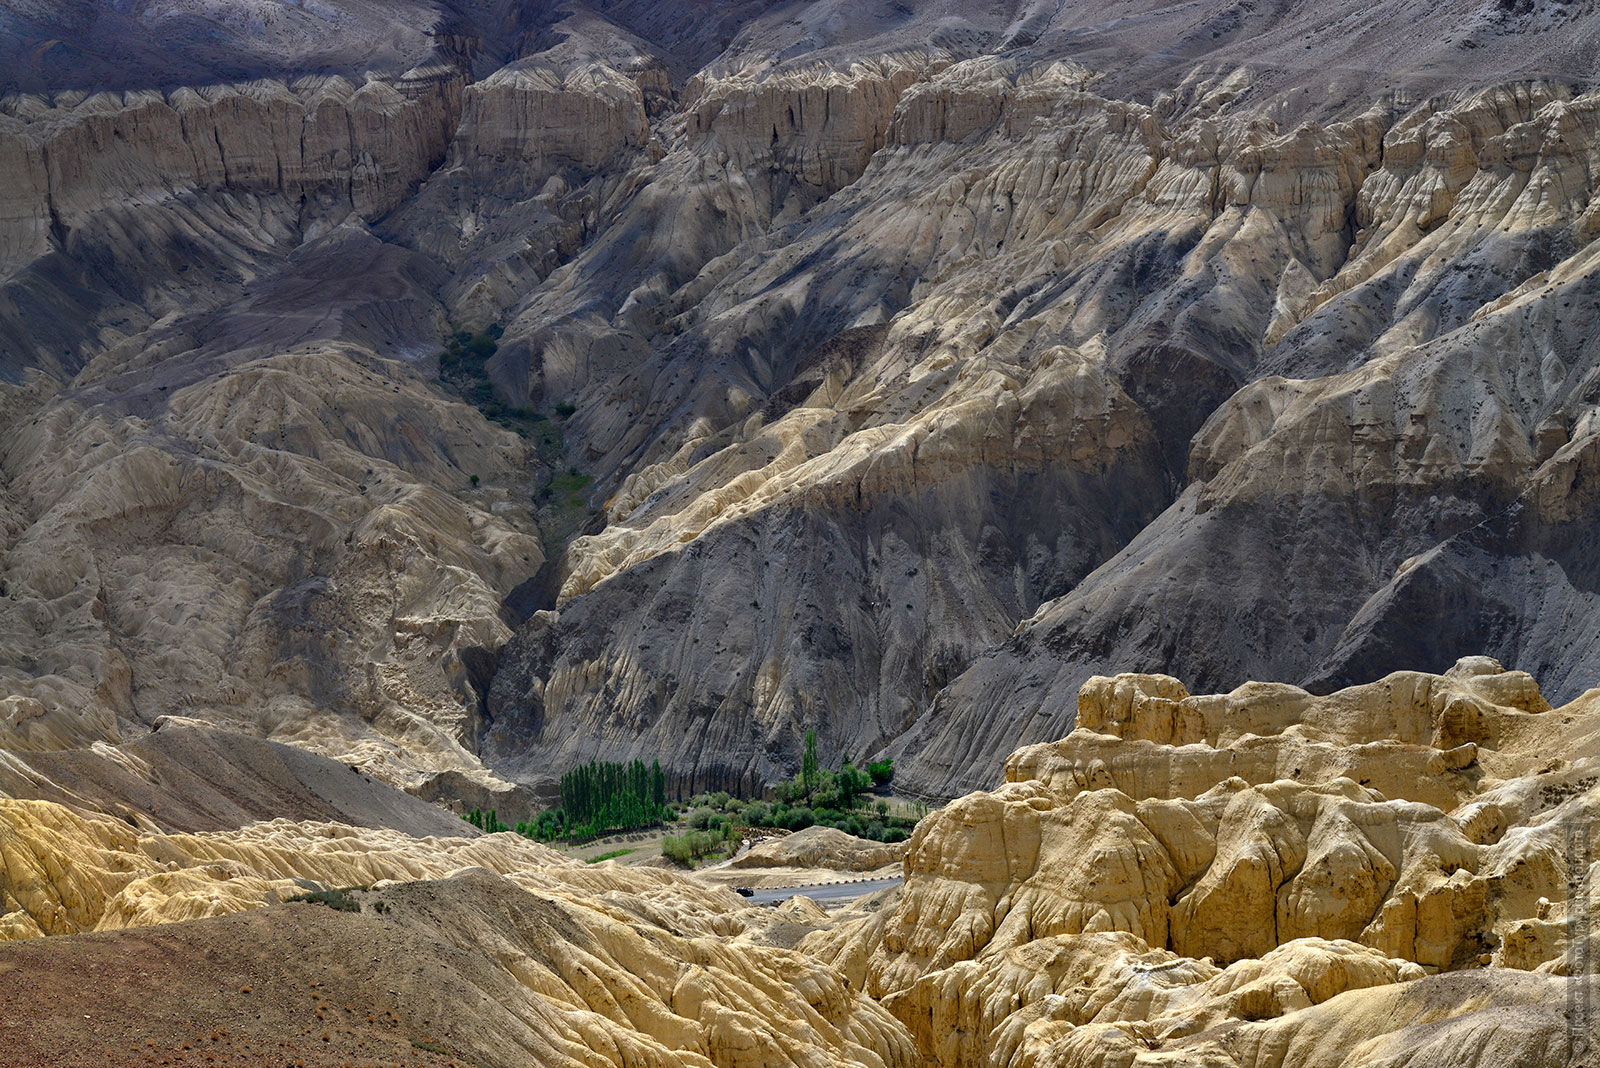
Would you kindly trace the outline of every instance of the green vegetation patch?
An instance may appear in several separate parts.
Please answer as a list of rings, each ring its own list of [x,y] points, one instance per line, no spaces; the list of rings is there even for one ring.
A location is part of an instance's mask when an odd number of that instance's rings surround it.
[[[624,831],[660,824],[669,814],[665,797],[665,777],[658,761],[648,767],[641,761],[635,760],[626,765],[606,762],[592,762],[575,768],[563,775],[560,784],[561,808],[540,815],[534,826],[545,820],[544,829],[569,838],[596,838],[615,831]]]
[[[439,357],[439,379],[470,403],[479,408],[487,418],[537,443],[540,458],[552,464],[563,448],[561,429],[551,424],[547,417],[528,407],[504,405],[495,396],[486,365],[498,351],[503,328],[496,324],[476,333],[459,331],[451,335]]]
[[[494,809],[485,814],[476,808],[464,817],[471,824],[489,833],[513,831],[525,837],[544,842],[566,841],[575,843],[600,838],[608,834],[654,826],[676,817],[665,802],[665,777],[658,761],[649,767],[637,760],[627,764],[592,762],[572,769],[560,778],[560,807],[542,811],[530,822],[520,822],[513,827],[500,822]]]
[[[560,805],[512,827],[500,821],[495,811],[472,810],[464,819],[488,833],[513,831],[536,841],[578,844],[622,832],[663,825],[678,832],[665,835],[661,854],[687,867],[733,852],[750,828],[771,828],[796,831],[815,825],[832,827],[861,838],[890,843],[905,841],[928,808],[920,804],[897,803],[871,794],[886,787],[894,775],[891,760],[875,761],[861,769],[844,754],[837,769],[821,767],[815,731],[806,731],[800,772],[773,788],[771,800],[744,800],[723,791],[696,795],[684,806],[666,801],[664,773],[658,761],[648,766],[638,759],[628,764],[592,762],[570,769],[560,780]],[[638,847],[623,847],[590,859],[591,864],[638,852]]]
[[[539,512],[539,525],[547,558],[556,559],[565,547],[597,513],[583,496],[594,480],[570,465],[562,475],[559,468],[567,462],[564,425],[576,412],[576,406],[565,401],[553,405],[554,417],[525,406],[508,406],[497,398],[487,367],[497,353],[504,328],[493,325],[479,332],[458,331],[450,336],[438,358],[438,380],[485,415],[489,420],[513,431],[532,444],[538,460],[534,473],[536,500],[530,502]],[[487,475],[471,474],[470,483],[476,489]]]
[[[720,827],[690,831],[680,836],[669,835],[663,839],[662,854],[677,863],[692,867],[712,854],[721,852],[725,846],[737,841],[739,837],[737,827],[730,821],[725,821]]]
[[[814,825],[833,827],[858,837],[890,843],[907,840],[918,819],[926,813],[926,806],[893,806],[886,798],[869,799],[870,792],[887,786],[893,776],[892,760],[872,762],[865,769],[856,767],[846,753],[842,758],[838,770],[821,768],[817,753],[815,731],[806,732],[800,772],[788,781],[776,784],[771,802],[751,802],[742,810],[742,819],[751,826],[780,828],[795,831]]]
[[[588,859],[587,863],[592,864],[615,859],[634,853],[638,851],[638,847],[631,847],[612,850]]]
[[[312,891],[286,899],[291,903],[308,903],[320,905],[339,911],[357,913],[361,911],[360,903],[353,896],[354,891],[368,889],[359,887],[327,888]]]
[[[689,800],[686,813],[687,833],[663,840],[663,855],[688,867],[733,848],[747,828],[771,828],[796,831],[812,826],[828,826],[862,838],[889,843],[907,841],[918,820],[927,814],[926,805],[895,803],[884,797],[869,797],[872,790],[885,788],[893,776],[892,761],[886,759],[858,769],[846,753],[835,770],[821,767],[815,731],[806,731],[800,770],[794,777],[773,787],[771,800],[741,800],[724,791],[699,795]]]
[[[496,810],[492,809],[486,813],[475,808],[462,818],[487,833],[499,833],[512,831],[514,828],[499,821]]]

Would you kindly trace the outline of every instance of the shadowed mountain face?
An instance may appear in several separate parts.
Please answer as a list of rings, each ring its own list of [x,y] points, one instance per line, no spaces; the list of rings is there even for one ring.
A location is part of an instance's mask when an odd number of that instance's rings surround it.
[[[991,783],[1001,755],[1070,730],[1084,679],[1118,670],[1169,671],[1211,690],[1266,678],[1326,690],[1483,651],[1537,673],[1554,699],[1575,697],[1595,680],[1600,588],[1594,573],[1600,138],[1600,10],[1578,0],[1347,4],[963,2],[223,3],[38,4],[9,0],[0,19],[0,286],[0,748],[42,752],[137,736],[171,713],[324,753],[415,789],[535,787],[580,759],[661,759],[674,789],[758,788],[792,770],[804,730],[817,728],[829,757],[892,753],[904,791],[942,797]],[[450,334],[495,328],[497,348],[470,381],[438,363]]]
[[[176,3],[147,0],[9,0],[0,7],[0,61],[7,72],[3,87],[9,91],[116,90],[162,88],[309,74],[397,73],[432,63],[457,63],[473,52],[502,61],[555,21],[554,6],[501,0],[180,0]]]

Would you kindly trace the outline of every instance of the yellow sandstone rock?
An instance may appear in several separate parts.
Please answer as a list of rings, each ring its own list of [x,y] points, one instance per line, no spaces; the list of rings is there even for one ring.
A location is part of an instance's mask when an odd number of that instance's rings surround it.
[[[925,1054],[941,1065],[1357,1064],[1330,1053],[1348,1018],[1369,1020],[1376,1046],[1419,1058],[1431,1045],[1406,989],[1440,982],[1426,1018],[1463,1031],[1467,1062],[1489,1064],[1507,1048],[1485,1037],[1477,1014],[1503,989],[1530,1006],[1517,1022],[1550,1040],[1545,1006],[1560,993],[1512,970],[1560,971],[1564,960],[1565,826],[1593,826],[1600,797],[1592,737],[1598,706],[1588,698],[1552,711],[1529,676],[1471,657],[1443,676],[1406,673],[1320,697],[1289,687],[1251,684],[1226,695],[1194,696],[1169,676],[1090,679],[1080,694],[1080,725],[1068,738],[1013,753],[1004,786],[964,797],[924,820],[913,839],[898,904],[809,937],[803,947],[857,976],[912,1031]],[[1577,742],[1572,767],[1548,759],[1563,737]],[[1245,1045],[1216,1029],[1251,1020]],[[1384,789],[1348,777],[1369,771]]]

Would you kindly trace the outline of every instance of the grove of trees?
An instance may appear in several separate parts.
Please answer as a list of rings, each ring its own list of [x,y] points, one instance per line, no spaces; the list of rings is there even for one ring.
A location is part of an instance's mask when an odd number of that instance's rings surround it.
[[[639,759],[625,765],[606,762],[591,762],[574,768],[561,777],[560,784],[561,811],[564,815],[568,834],[572,836],[593,836],[612,830],[627,830],[660,822],[666,813],[665,777],[658,761],[648,767]]]
[[[677,819],[675,813],[666,806],[665,777],[658,761],[649,766],[636,759],[628,764],[593,762],[577,766],[562,776],[560,783],[560,807],[540,812],[531,822],[519,823],[513,828],[500,822],[495,812],[484,813],[474,809],[466,818],[468,822],[488,832],[512,831],[540,841],[599,837],[612,831],[626,831]]]

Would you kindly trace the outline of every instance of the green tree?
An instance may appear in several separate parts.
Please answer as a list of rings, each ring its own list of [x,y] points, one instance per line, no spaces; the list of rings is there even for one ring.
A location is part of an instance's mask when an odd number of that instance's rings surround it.
[[[802,759],[801,774],[802,782],[808,791],[814,790],[818,782],[818,772],[819,766],[817,752],[817,736],[814,730],[808,729],[805,735],[805,743]]]
[[[665,816],[665,779],[658,762],[651,768],[638,759],[625,764],[593,761],[573,768],[560,779],[560,808],[565,833],[571,836],[594,836],[614,829],[627,830],[660,822]]]
[[[871,788],[872,781],[868,772],[846,762],[840,772],[838,778],[838,788],[844,807],[851,808],[855,806],[859,797]]]

